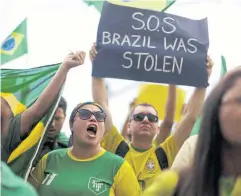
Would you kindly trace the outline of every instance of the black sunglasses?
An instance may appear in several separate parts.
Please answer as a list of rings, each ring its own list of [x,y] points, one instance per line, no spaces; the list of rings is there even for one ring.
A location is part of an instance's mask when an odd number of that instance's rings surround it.
[[[92,112],[86,109],[80,109],[78,110],[77,111],[78,115],[82,120],[86,120],[90,119],[92,115],[94,115],[97,121],[102,122],[104,122],[106,118],[106,114],[104,112],[100,111]]]
[[[143,121],[145,117],[147,117],[149,122],[154,123],[154,122],[158,122],[158,117],[155,115],[148,113],[150,114],[141,113],[137,113],[139,114],[134,114],[132,118],[134,121],[138,121],[139,122]]]

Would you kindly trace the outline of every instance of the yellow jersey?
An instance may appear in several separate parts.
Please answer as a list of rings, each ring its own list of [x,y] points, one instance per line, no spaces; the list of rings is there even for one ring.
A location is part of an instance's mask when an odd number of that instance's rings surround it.
[[[159,161],[164,158],[165,163],[165,158],[169,168],[171,166],[179,149],[175,141],[173,136],[168,137],[163,143],[158,146],[153,145],[152,148],[145,151],[141,151],[134,148],[131,144],[127,144],[116,128],[113,126],[111,131],[106,133],[101,143],[102,147],[111,152],[118,155],[123,157],[130,165],[134,171],[135,174],[142,189],[143,190],[148,187],[153,183],[154,179],[162,170]],[[161,150],[160,157],[158,155],[158,150]]]

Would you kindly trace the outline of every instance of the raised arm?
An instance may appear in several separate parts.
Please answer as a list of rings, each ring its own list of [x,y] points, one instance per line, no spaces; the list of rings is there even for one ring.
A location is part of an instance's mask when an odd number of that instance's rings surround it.
[[[180,148],[185,141],[190,135],[192,129],[198,116],[200,113],[203,106],[204,101],[206,92],[206,88],[196,88],[189,102],[184,115],[183,116],[174,133],[174,138],[177,143],[178,147]],[[213,64],[212,60],[208,57],[207,66],[208,75],[209,77],[212,71]]]
[[[108,104],[108,97],[106,85],[104,78],[98,78],[92,77],[92,95],[95,102],[102,106],[107,116],[105,124],[105,129],[106,133],[111,130],[113,125],[112,118]],[[94,59],[97,54],[96,48],[96,44],[94,43],[89,53],[90,59],[92,63]]]
[[[121,131],[121,134],[125,140],[125,141],[129,142],[130,140],[128,134],[128,129],[129,117],[129,113],[128,113],[125,121]]]
[[[75,67],[84,63],[85,56],[85,52],[77,52],[75,53],[69,54],[64,60],[62,64],[51,81],[36,101],[31,107],[24,111],[21,117],[21,124],[20,135],[22,136],[29,133],[30,132],[33,125],[34,125],[42,119],[55,100],[61,87],[64,82],[66,78],[67,74],[71,68]]]
[[[130,104],[129,110],[125,121],[122,129],[121,134],[125,140],[125,141],[130,142],[131,139],[129,134],[128,133],[128,124],[130,120],[130,114],[132,110],[135,106],[136,102],[136,99],[134,99]]]
[[[175,112],[176,106],[176,86],[174,85],[169,85],[168,91],[168,95],[166,104],[165,109],[165,115],[163,121],[160,126],[159,132],[156,137],[155,140],[156,145],[158,145],[165,141],[168,136],[170,135],[174,119]]]

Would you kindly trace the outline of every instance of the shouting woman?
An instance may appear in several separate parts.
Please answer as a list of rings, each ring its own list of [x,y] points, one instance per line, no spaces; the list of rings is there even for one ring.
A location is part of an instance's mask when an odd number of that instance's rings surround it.
[[[128,163],[123,159],[111,153],[104,150],[100,145],[100,143],[104,134],[104,126],[106,115],[101,106],[93,102],[87,102],[78,105],[72,112],[69,123],[73,136],[73,144],[71,148],[53,151],[43,157],[31,174],[29,181],[33,184],[38,191],[40,195],[46,196],[44,195],[72,196],[76,195],[87,196],[95,195],[112,196],[135,196],[140,195],[140,188],[134,173]]]

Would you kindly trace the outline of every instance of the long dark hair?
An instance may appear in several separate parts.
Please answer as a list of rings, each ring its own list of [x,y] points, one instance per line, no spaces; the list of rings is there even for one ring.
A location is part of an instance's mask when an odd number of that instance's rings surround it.
[[[219,179],[221,175],[222,171],[222,162],[221,158],[222,150],[222,145],[224,141],[221,131],[220,127],[219,118],[219,111],[222,99],[225,93],[233,86],[237,79],[241,78],[241,68],[239,67],[234,70],[228,73],[218,84],[212,91],[206,101],[204,106],[199,136],[195,153],[194,158],[193,166],[189,169],[185,171],[181,172],[181,177],[182,181],[179,186],[177,195],[182,196],[219,196]]]

